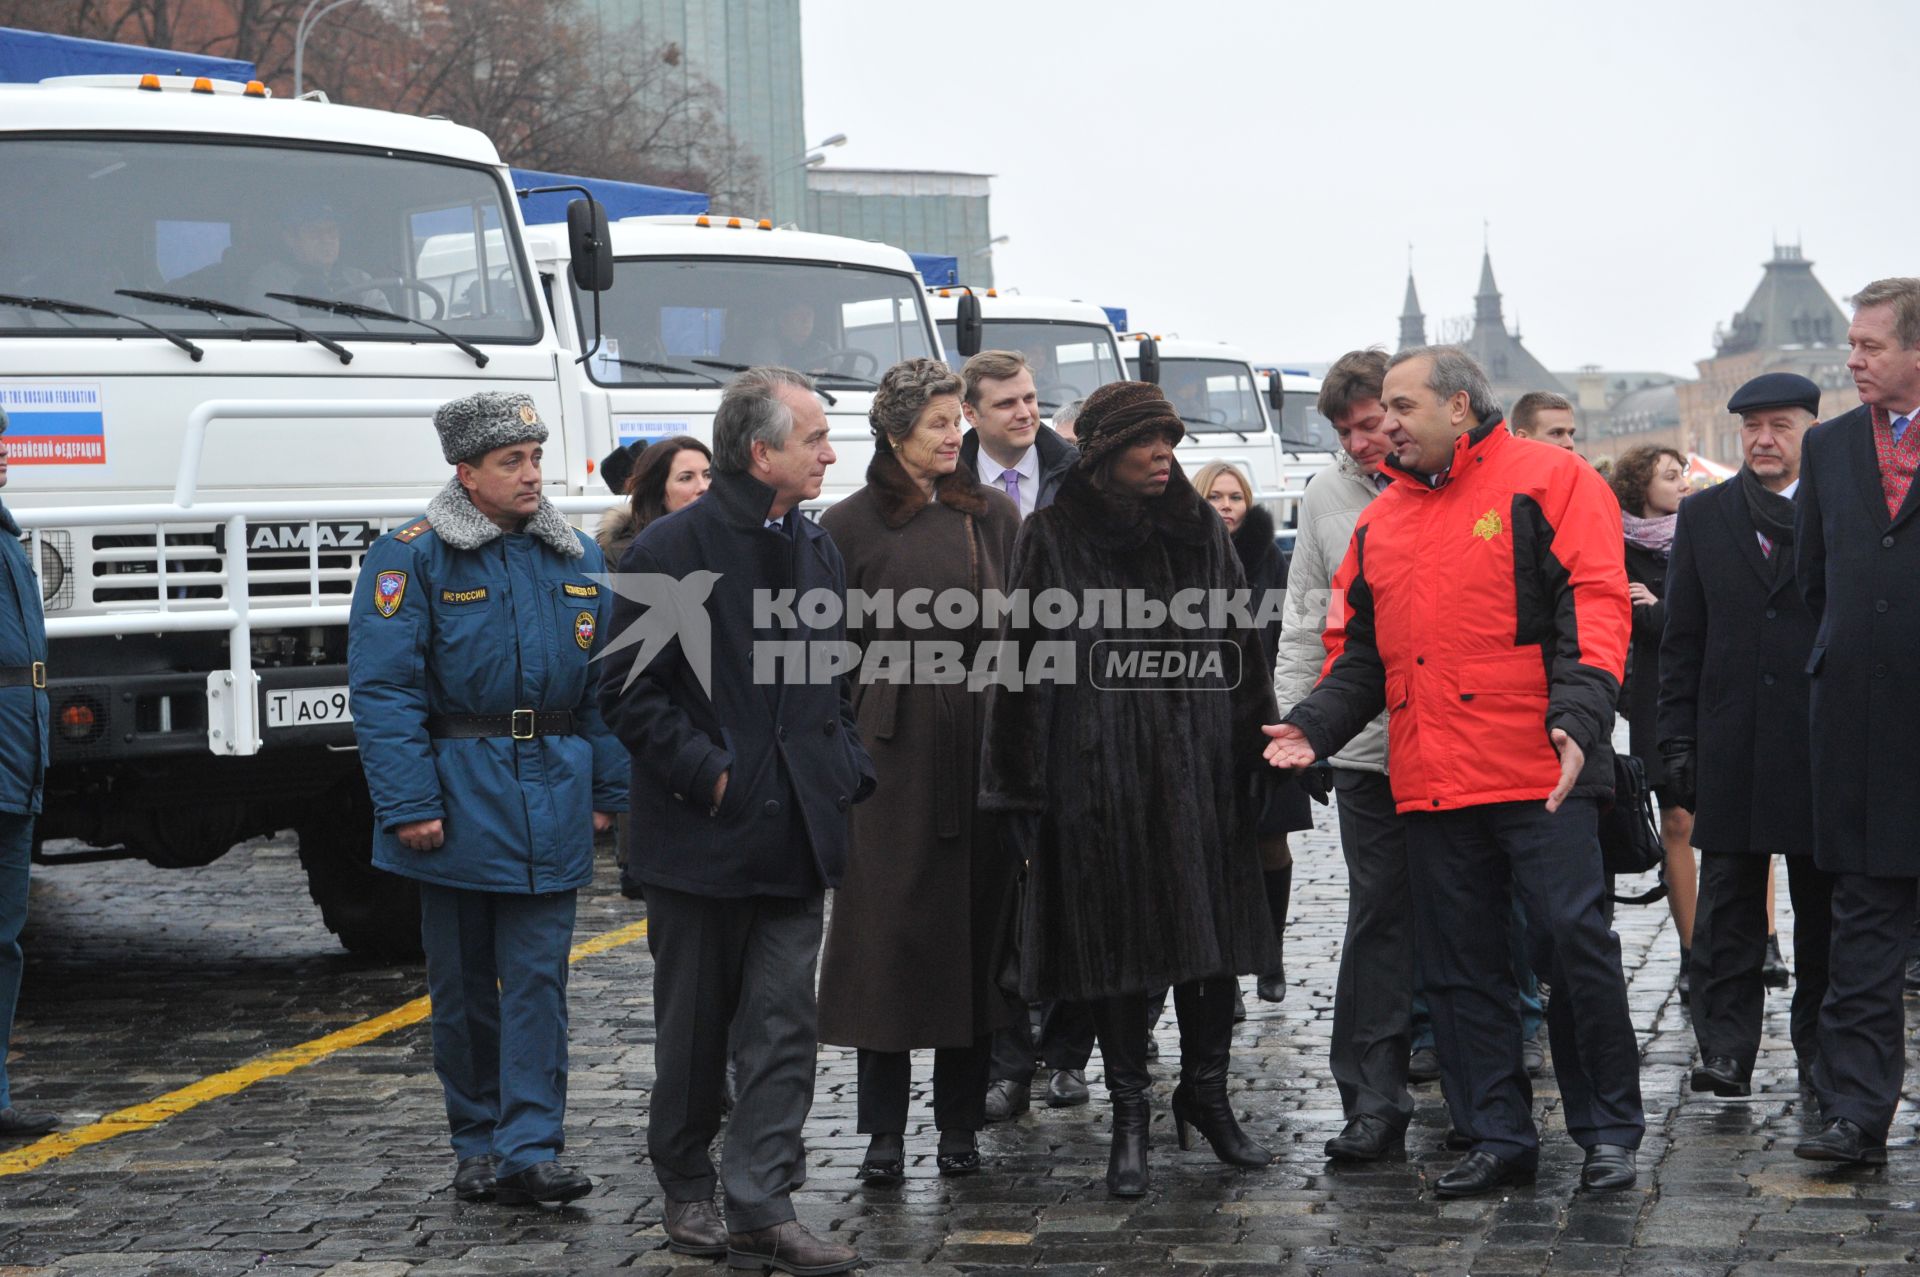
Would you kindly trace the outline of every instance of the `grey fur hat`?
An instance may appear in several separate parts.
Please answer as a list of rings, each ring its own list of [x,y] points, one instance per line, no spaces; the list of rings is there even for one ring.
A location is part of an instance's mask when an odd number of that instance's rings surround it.
[[[434,424],[440,438],[444,458],[450,464],[473,460],[497,448],[524,441],[545,442],[549,433],[531,398],[525,394],[482,391],[446,403],[435,413]]]

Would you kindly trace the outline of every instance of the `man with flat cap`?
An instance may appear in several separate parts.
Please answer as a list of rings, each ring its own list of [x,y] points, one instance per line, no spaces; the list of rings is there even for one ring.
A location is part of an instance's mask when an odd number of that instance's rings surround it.
[[[1901,1099],[1906,1052],[1902,978],[1916,912],[1916,881],[1920,881],[1920,787],[1913,777],[1920,750],[1920,529],[1920,426],[1920,277],[1875,280],[1855,295],[1847,364],[1863,405],[1807,432],[1795,522],[1796,575],[1818,628],[1808,662],[1815,857],[1833,875],[1833,963],[1820,1015],[1815,1089],[1826,1127],[1794,1150],[1808,1160],[1877,1165],[1886,1163],[1886,1139]]]
[[[574,1200],[592,1189],[586,1175],[561,1165],[567,1062],[566,986],[577,889],[592,879],[594,837],[627,807],[627,755],[601,720],[589,667],[606,615],[603,554],[541,494],[541,466],[548,429],[526,395],[483,391],[444,405],[434,417],[444,456],[457,472],[420,518],[379,539],[366,555],[351,608],[348,666],[356,734],[375,811],[374,864],[419,882],[436,1070],[442,1083],[457,1165],[453,1187],[460,1198],[515,1204]]]
[[[1763,1028],[1769,871],[1774,854],[1784,854],[1795,919],[1794,954],[1799,976],[1792,1003],[1791,1034],[1803,1084],[1812,1086],[1821,1002],[1827,987],[1832,880],[1813,860],[1812,781],[1807,739],[1809,680],[1805,669],[1817,625],[1799,590],[1794,561],[1794,518],[1802,439],[1819,411],[1820,387],[1801,375],[1785,372],[1762,375],[1740,387],[1726,407],[1741,418],[1742,467],[1735,478],[1681,502],[1666,584],[1657,727],[1669,785],[1680,805],[1695,812],[1693,843],[1701,852],[1700,889],[1691,957],[1692,1017],[1702,1062],[1691,1074],[1692,1091],[1747,1097]]]

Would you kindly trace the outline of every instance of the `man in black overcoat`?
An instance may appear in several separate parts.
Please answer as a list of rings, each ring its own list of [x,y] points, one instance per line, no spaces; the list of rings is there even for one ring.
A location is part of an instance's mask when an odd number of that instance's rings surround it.
[[[1920,277],[1876,280],[1856,295],[1848,364],[1863,405],[1811,430],[1805,441],[1796,521],[1797,575],[1819,628],[1809,659],[1814,832],[1817,863],[1833,875],[1833,962],[1821,1011],[1815,1087],[1826,1126],[1794,1151],[1811,1160],[1882,1164],[1904,1074],[1905,1034],[1902,981],[1920,877],[1920,624],[1920,485],[1913,482],[1920,455]]]
[[[1692,841],[1701,851],[1701,885],[1691,955],[1692,1017],[1702,1062],[1691,1074],[1693,1091],[1746,1097],[1761,1037],[1768,911],[1767,884],[1773,854],[1785,854],[1795,918],[1794,952],[1799,978],[1793,1000],[1791,1032],[1803,1083],[1811,1084],[1820,1003],[1826,993],[1832,878],[1813,861],[1811,773],[1807,744],[1808,680],[1805,669],[1816,626],[1795,581],[1793,523],[1803,433],[1815,422],[1821,389],[1805,376],[1772,372],[1750,380],[1729,401],[1728,410],[1742,417],[1743,467],[1735,478],[1682,502],[1663,595],[1666,618],[1660,647],[1657,727],[1669,791],[1697,816]]]
[[[856,732],[846,675],[812,680],[806,660],[795,666],[780,656],[845,643],[844,617],[811,626],[792,600],[818,590],[845,598],[845,564],[829,536],[800,513],[834,459],[825,416],[807,378],[790,370],[758,367],[730,382],[714,418],[714,484],[702,499],[647,526],[620,562],[608,644],[610,655],[599,695],[603,716],[632,754],[633,873],[645,886],[654,977],[656,1076],[649,1112],[648,1150],[665,1199],[665,1230],[675,1253],[728,1258],[731,1265],[812,1274],[840,1272],[861,1262],[854,1250],[814,1236],[796,1220],[790,1192],[806,1181],[801,1129],[812,1103],[817,1044],[815,986],[826,889],[838,884],[846,864],[850,806],[873,791],[875,770]],[[719,1129],[730,1025],[739,1086],[719,1174],[726,1193],[724,1225],[713,1204],[716,1176],[708,1148]]]

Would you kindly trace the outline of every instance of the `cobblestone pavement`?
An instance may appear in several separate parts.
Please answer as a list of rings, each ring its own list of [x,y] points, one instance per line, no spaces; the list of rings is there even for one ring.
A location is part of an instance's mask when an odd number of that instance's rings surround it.
[[[1174,1067],[1161,1065],[1153,1137],[1154,1194],[1134,1204],[1104,1196],[1105,1104],[1033,1113],[983,1136],[987,1172],[967,1180],[936,1179],[930,1129],[910,1133],[907,1184],[868,1192],[852,1176],[865,1140],[853,1133],[853,1053],[823,1049],[801,1216],[858,1244],[873,1273],[1235,1274],[1576,1273],[1767,1275],[1905,1272],[1920,1243],[1920,1167],[1910,1111],[1897,1123],[1891,1165],[1883,1171],[1822,1172],[1790,1156],[1805,1119],[1785,1035],[1786,995],[1773,992],[1755,1099],[1733,1103],[1684,1093],[1692,1036],[1673,991],[1678,956],[1665,907],[1624,909],[1620,920],[1650,1123],[1639,1190],[1591,1199],[1576,1194],[1578,1152],[1563,1135],[1550,1074],[1536,1088],[1545,1134],[1538,1184],[1496,1199],[1438,1203],[1426,1184],[1454,1158],[1436,1147],[1447,1123],[1435,1084],[1422,1087],[1407,1161],[1335,1174],[1318,1151],[1341,1117],[1325,1058],[1345,889],[1336,841],[1322,811],[1320,831],[1301,838],[1285,1004],[1258,1004],[1237,1031],[1233,1086],[1241,1116],[1280,1156],[1269,1170],[1239,1173],[1174,1147],[1165,1105]],[[562,1211],[459,1204],[446,1189],[452,1166],[425,1025],[413,1025],[20,1174],[0,1176],[0,1274],[323,1272],[361,1277],[502,1272],[720,1272],[717,1264],[676,1262],[664,1249],[655,1184],[641,1159],[651,1063],[650,965],[643,940],[588,957],[574,967],[569,1159],[597,1178],[594,1195]],[[249,843],[207,870],[167,871],[120,863],[37,871],[13,1074],[22,1103],[59,1109],[72,1127],[401,1006],[424,991],[419,967],[373,967],[342,954],[318,921],[289,841]],[[639,918],[605,866],[581,904],[578,938],[609,932]],[[1170,1019],[1158,1035],[1169,1062],[1178,1050]]]

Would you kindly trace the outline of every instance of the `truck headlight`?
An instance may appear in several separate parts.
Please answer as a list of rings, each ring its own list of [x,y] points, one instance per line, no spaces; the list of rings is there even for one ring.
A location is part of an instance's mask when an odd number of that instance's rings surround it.
[[[50,530],[28,535],[26,539],[31,559],[33,542],[37,539],[40,545],[36,568],[42,590],[44,611],[61,610],[72,606],[75,592],[71,576],[72,546],[71,532]]]

